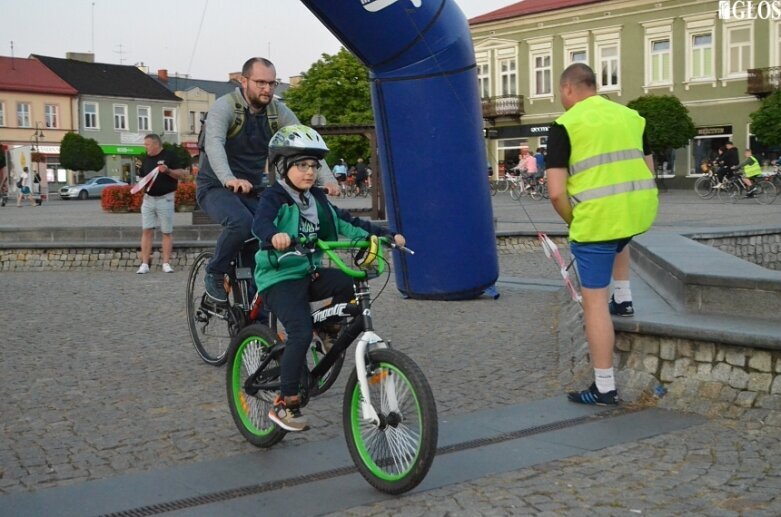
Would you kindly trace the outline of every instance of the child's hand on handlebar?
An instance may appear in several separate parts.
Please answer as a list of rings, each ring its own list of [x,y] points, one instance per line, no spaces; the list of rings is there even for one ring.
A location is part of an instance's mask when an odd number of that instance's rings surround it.
[[[396,245],[401,247],[405,247],[406,241],[403,235],[401,234],[395,234],[394,238],[393,239]]]
[[[291,237],[287,233],[281,232],[272,236],[271,243],[276,251],[283,251],[291,247]]]

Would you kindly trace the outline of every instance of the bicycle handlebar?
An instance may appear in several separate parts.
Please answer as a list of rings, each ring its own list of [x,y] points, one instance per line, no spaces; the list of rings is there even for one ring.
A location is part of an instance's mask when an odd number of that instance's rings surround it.
[[[336,254],[336,250],[349,249],[366,249],[370,247],[370,243],[368,239],[356,241],[326,241],[318,239],[304,240],[295,243],[276,259],[280,262],[287,257],[296,256],[301,257],[311,255],[318,250],[323,251],[342,272],[355,279],[365,279],[369,273],[363,269],[353,269],[344,262],[340,256]],[[414,251],[409,248],[397,244],[387,237],[379,237],[379,242],[384,245],[414,256]],[[383,274],[387,262],[383,255],[383,246],[378,246],[377,251],[377,274]],[[273,244],[264,241],[261,245],[261,250],[274,250]]]

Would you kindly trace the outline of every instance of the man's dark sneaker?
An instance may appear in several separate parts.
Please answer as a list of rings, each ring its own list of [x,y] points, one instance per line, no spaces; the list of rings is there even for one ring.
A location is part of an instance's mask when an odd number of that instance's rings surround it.
[[[290,432],[295,432],[304,431],[309,429],[308,423],[305,417],[301,414],[298,399],[293,402],[292,397],[284,397],[277,395],[268,416],[274,422],[283,429]]]
[[[615,302],[614,298],[612,295],[609,304],[609,310],[610,314],[625,317],[629,317],[634,315],[633,305],[632,301],[628,301],[620,303]]]
[[[597,388],[595,383],[592,383],[588,390],[569,392],[567,396],[569,401],[577,403],[589,405],[612,406],[617,405],[619,401],[618,395],[616,390],[613,390],[606,393],[600,393]]]
[[[205,289],[208,296],[214,301],[219,303],[223,303],[227,302],[227,294],[224,287],[224,274],[207,273],[204,279]]]

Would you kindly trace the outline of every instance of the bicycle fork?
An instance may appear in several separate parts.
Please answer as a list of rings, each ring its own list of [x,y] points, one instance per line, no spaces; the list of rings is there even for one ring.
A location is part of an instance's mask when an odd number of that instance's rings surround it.
[[[361,394],[361,407],[363,420],[379,426],[381,422],[377,412],[370,402],[369,387],[369,383],[366,366],[367,348],[371,345],[377,348],[388,348],[388,346],[377,334],[372,331],[365,331],[361,335],[355,350],[355,357],[357,377]],[[395,385],[392,381],[386,384],[385,398],[390,407],[388,408],[390,412],[398,412],[398,402],[395,391]],[[379,379],[380,383],[384,379]]]

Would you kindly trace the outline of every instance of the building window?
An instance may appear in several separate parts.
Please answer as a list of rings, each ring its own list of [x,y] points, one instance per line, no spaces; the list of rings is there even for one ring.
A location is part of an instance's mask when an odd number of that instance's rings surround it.
[[[113,107],[114,121],[114,130],[128,130],[127,115],[127,105],[116,105],[116,103]]]
[[[29,103],[17,103],[17,127],[32,127],[31,122],[31,109]]]
[[[546,96],[552,94],[552,77],[551,54],[549,50],[531,54],[532,70],[532,81],[533,79],[532,91],[535,96]]]
[[[587,57],[587,52],[584,48],[580,50],[573,50],[568,53],[568,64],[579,63],[587,63],[588,58]]]
[[[490,97],[490,69],[488,63],[481,63],[477,65],[478,73],[478,77],[479,89],[481,98],[486,98]]]
[[[713,36],[711,32],[692,35],[691,44],[691,79],[702,79],[713,78]]]
[[[58,122],[59,118],[58,113],[58,106],[51,104],[47,104],[44,106],[45,110],[44,111],[45,127],[54,129],[60,127]]]
[[[574,63],[581,63],[588,64],[589,58],[588,50],[589,48],[589,33],[585,32],[579,32],[562,35],[563,45],[563,64],[564,68]]]
[[[189,111],[188,118],[189,127],[189,131],[192,135],[196,133],[196,112],[194,111]]]
[[[750,25],[742,25],[733,27],[725,27],[726,61],[726,76],[744,76],[747,70],[752,67],[752,29]]]
[[[619,50],[616,43],[598,47],[597,56],[598,54],[598,80],[600,89],[604,90],[609,89],[613,90],[619,88]]]
[[[5,118],[5,104],[4,102],[0,102],[0,127],[2,127],[6,125]]]
[[[99,129],[98,118],[98,107],[97,103],[85,102],[83,105],[83,111],[84,119],[83,124],[85,129]]]
[[[657,40],[651,40],[650,45],[650,84],[669,84],[671,80],[672,60],[671,43],[669,38]]]
[[[517,81],[516,58],[504,59],[500,60],[500,73],[502,93],[504,96],[517,94]]]
[[[163,122],[164,132],[169,133],[176,132],[176,123],[175,125],[176,110],[173,108],[163,108]]]
[[[144,106],[137,107],[138,127],[138,131],[143,132],[148,132],[151,130],[150,117],[150,107]]]

